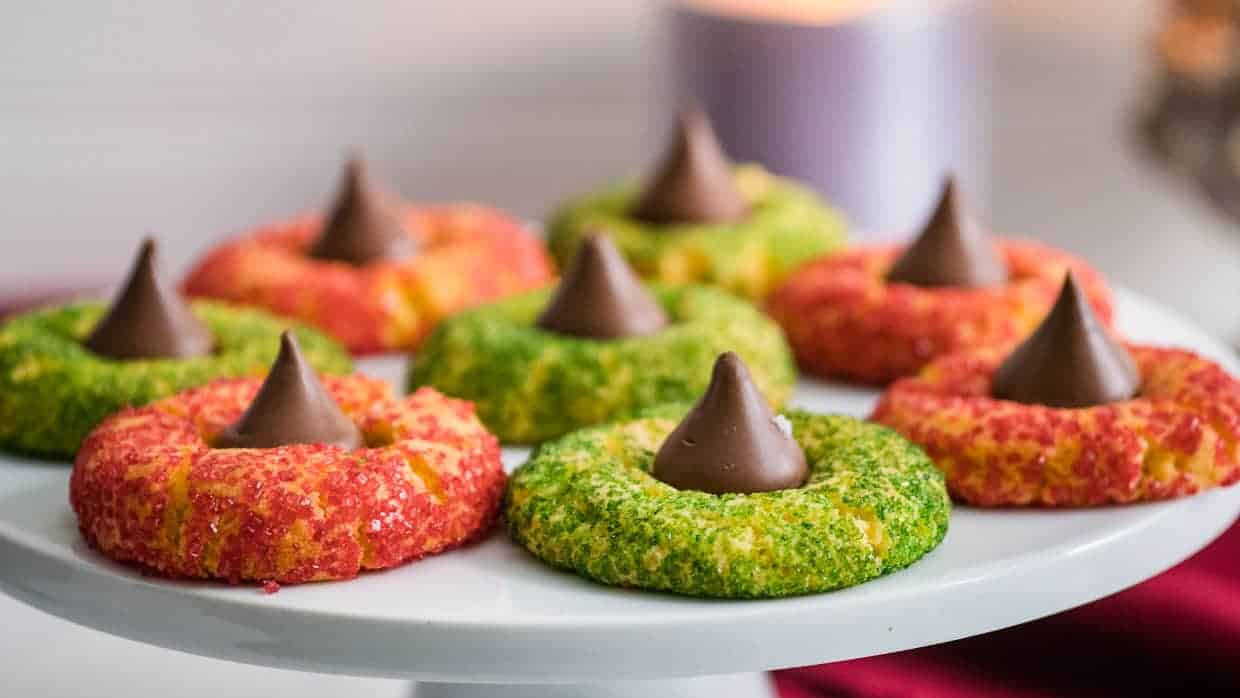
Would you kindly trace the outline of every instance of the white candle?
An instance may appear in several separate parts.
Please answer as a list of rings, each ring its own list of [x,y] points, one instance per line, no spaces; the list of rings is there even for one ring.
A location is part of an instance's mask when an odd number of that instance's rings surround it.
[[[847,20],[872,11],[887,3],[882,0],[683,0],[685,4],[705,11],[739,17],[809,24],[829,24]]]
[[[706,106],[725,145],[736,159],[760,162],[776,172],[808,182],[845,211],[856,224],[860,234],[898,235],[925,215],[947,172],[955,172],[974,199],[984,197],[984,127],[981,122],[984,86],[979,14],[969,0],[680,0],[672,5],[671,32],[675,104],[664,105],[668,111],[692,99]]]

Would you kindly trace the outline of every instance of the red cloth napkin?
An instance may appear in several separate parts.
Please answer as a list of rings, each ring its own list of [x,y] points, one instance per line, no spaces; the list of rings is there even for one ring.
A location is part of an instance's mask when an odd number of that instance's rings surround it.
[[[1077,609],[1009,629],[931,647],[877,657],[777,672],[775,676],[781,698],[1016,698],[1186,696],[1240,698],[1240,522],[1211,545],[1180,565],[1138,586]]]

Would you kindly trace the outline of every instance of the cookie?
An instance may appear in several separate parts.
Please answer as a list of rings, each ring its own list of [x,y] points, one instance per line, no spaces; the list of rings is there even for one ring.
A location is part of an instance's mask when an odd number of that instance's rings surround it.
[[[513,539],[543,561],[604,584],[718,598],[767,598],[821,592],[852,586],[912,564],[941,542],[947,531],[950,503],[941,475],[921,450],[888,429],[849,417],[792,411],[784,413],[809,465],[809,480],[799,488],[752,494],[716,494],[676,489],[650,476],[656,450],[689,408],[688,404],[658,407],[640,419],[579,431],[541,446],[530,460],[513,472],[505,500],[505,518]]]
[[[70,484],[70,501],[87,542],[109,557],[166,577],[219,579],[231,582],[296,583],[350,578],[362,571],[391,567],[454,547],[486,533],[498,511],[505,480],[497,441],[479,424],[468,404],[424,389],[405,399],[394,398],[384,382],[359,376],[323,377],[324,387],[364,434],[366,447],[354,451],[317,443],[263,448],[212,448],[213,440],[242,414],[260,388],[261,379],[222,380],[140,408],[126,410],[106,420],[87,438],[76,460]]]
[[[898,381],[885,392],[872,417],[922,446],[943,472],[954,498],[978,506],[1086,506],[1175,498],[1240,481],[1240,383],[1217,364],[1188,351],[1126,345],[1140,372],[1141,386],[1135,398],[1091,407],[1066,409],[991,398],[991,378],[1003,358],[1003,351],[989,350],[956,354],[932,362],[919,376]]]
[[[183,283],[183,292],[192,297],[212,298],[257,307],[316,326],[346,345],[356,355],[415,348],[442,318],[462,309],[550,283],[554,272],[541,242],[511,217],[485,206],[462,204],[401,208],[409,234],[417,243],[417,253],[398,259],[380,259],[360,265],[314,257],[309,254],[324,224],[320,216],[309,216],[269,225],[218,246],[196,265]]]
[[[762,299],[796,267],[840,247],[844,242],[846,225],[841,215],[808,188],[789,179],[778,177],[755,165],[743,165],[732,170],[736,186],[747,202],[750,210],[742,219],[728,222],[651,223],[630,215],[640,193],[637,184],[620,185],[567,202],[552,216],[548,228],[548,245],[553,256],[562,267],[570,260],[585,237],[599,233],[609,234],[631,265],[647,279],[670,283],[698,283],[716,286],[752,300]]]
[[[779,405],[790,395],[796,376],[791,356],[779,328],[751,305],[720,290],[701,286],[666,286],[650,285],[672,323],[655,334],[610,340],[594,340],[550,332],[535,326],[536,317],[548,305],[549,291],[539,291],[466,312],[446,320],[411,361],[409,387],[430,386],[452,396],[473,400],[482,421],[506,443],[536,443],[587,426],[623,418],[661,403],[692,400],[705,388],[717,354],[735,350],[749,365],[762,392],[772,404]]]
[[[790,277],[769,299],[765,308],[784,329],[802,370],[813,375],[879,385],[915,373],[934,358],[960,350],[1008,345],[1020,340],[1039,323],[1056,300],[1065,272],[1073,270],[1103,323],[1109,324],[1113,313],[1110,291],[1099,275],[1080,259],[1041,244],[1002,238],[995,243],[1008,272],[1008,281],[996,286],[967,287],[925,286],[887,282],[886,275],[902,250],[894,245],[875,245],[853,248],[806,265]]]
[[[82,303],[37,311],[10,319],[0,329],[0,447],[46,457],[71,458],[84,438],[103,418],[124,408],[141,405],[220,378],[263,374],[276,354],[279,335],[290,323],[265,313],[208,302],[191,303],[194,314],[210,329],[216,343],[213,352],[201,357],[136,360],[116,360],[96,355],[82,344],[107,310],[102,303]],[[309,360],[320,372],[348,373],[352,364],[345,350],[323,334],[301,326],[296,332]]]

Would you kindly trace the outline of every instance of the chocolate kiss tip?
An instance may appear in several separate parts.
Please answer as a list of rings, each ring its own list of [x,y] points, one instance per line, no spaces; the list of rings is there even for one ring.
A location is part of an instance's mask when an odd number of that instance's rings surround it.
[[[989,235],[968,212],[954,178],[948,176],[933,213],[917,237],[907,248],[888,273],[887,281],[932,287],[941,286],[978,287],[998,285],[1008,281],[1008,270]]]
[[[678,489],[702,491],[715,494],[763,492],[800,487],[808,477],[808,467],[802,451],[784,420],[774,414],[753,382],[745,365],[736,354],[729,352],[717,358],[709,387],[700,400],[664,442],[655,457],[652,472],[654,477]]]
[[[1126,349],[1111,336],[1098,320],[1088,300],[1069,272],[1054,306],[1036,330],[1002,362],[992,378],[992,395],[996,398],[1060,408],[1079,408],[1125,400],[1136,395],[1140,387],[1139,371]]]
[[[373,184],[363,161],[355,157],[347,161],[340,190],[319,236],[312,244],[309,251],[310,256],[320,259],[343,262],[357,266],[383,259],[401,259],[416,253],[416,244],[409,235],[404,216],[398,205],[389,200],[389,196]]]
[[[110,358],[124,360],[200,357],[210,354],[214,346],[213,334],[193,313],[174,288],[164,282],[158,271],[156,242],[147,236],[142,242],[124,285],[113,301],[107,313],[98,323],[82,344],[93,353]]]
[[[607,235],[595,234],[586,238],[574,256],[547,306],[537,320],[537,327],[556,333],[586,338],[605,339],[647,335],[660,331],[668,324],[668,318],[658,301],[646,290]]]
[[[696,107],[684,111],[679,115],[673,140],[659,167],[648,181],[632,212],[634,218],[656,224],[683,223],[724,223],[739,220],[748,213],[748,204],[735,184],[731,165],[719,142],[707,115],[702,109]]]
[[[213,448],[268,448],[296,444],[326,444],[350,450],[363,446],[362,434],[351,419],[342,412],[303,357],[294,335],[286,330],[281,336],[280,351],[257,395],[240,419],[220,433],[213,444]]]

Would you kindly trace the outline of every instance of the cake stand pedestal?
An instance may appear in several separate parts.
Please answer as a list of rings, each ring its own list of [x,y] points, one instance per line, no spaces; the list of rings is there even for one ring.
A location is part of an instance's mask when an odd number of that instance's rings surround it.
[[[160,580],[113,563],[84,544],[66,502],[69,465],[0,455],[0,590],[49,613],[118,636],[196,654],[264,666],[419,681],[418,698],[559,697],[770,698],[770,686],[758,672],[893,652],[980,634],[1071,608],[1134,585],[1180,562],[1218,536],[1240,513],[1240,486],[1171,502],[1076,510],[986,510],[957,506],[944,543],[910,568],[839,592],[764,601],[703,600],[601,586],[544,566],[498,531],[476,545],[347,582],[297,585],[266,595],[254,587]],[[1237,370],[1230,351],[1185,321],[1132,293],[1119,293],[1119,328],[1132,339],[1190,347]],[[799,386],[793,403],[814,410],[866,415],[878,393],[806,380]],[[361,367],[394,379],[401,362],[381,359]],[[523,460],[526,451],[505,449],[509,468]]]
[[[413,686],[411,698],[777,698],[769,677],[764,673],[741,674],[712,676],[702,678],[562,684],[558,685],[536,684],[521,685],[505,684],[420,683]]]

